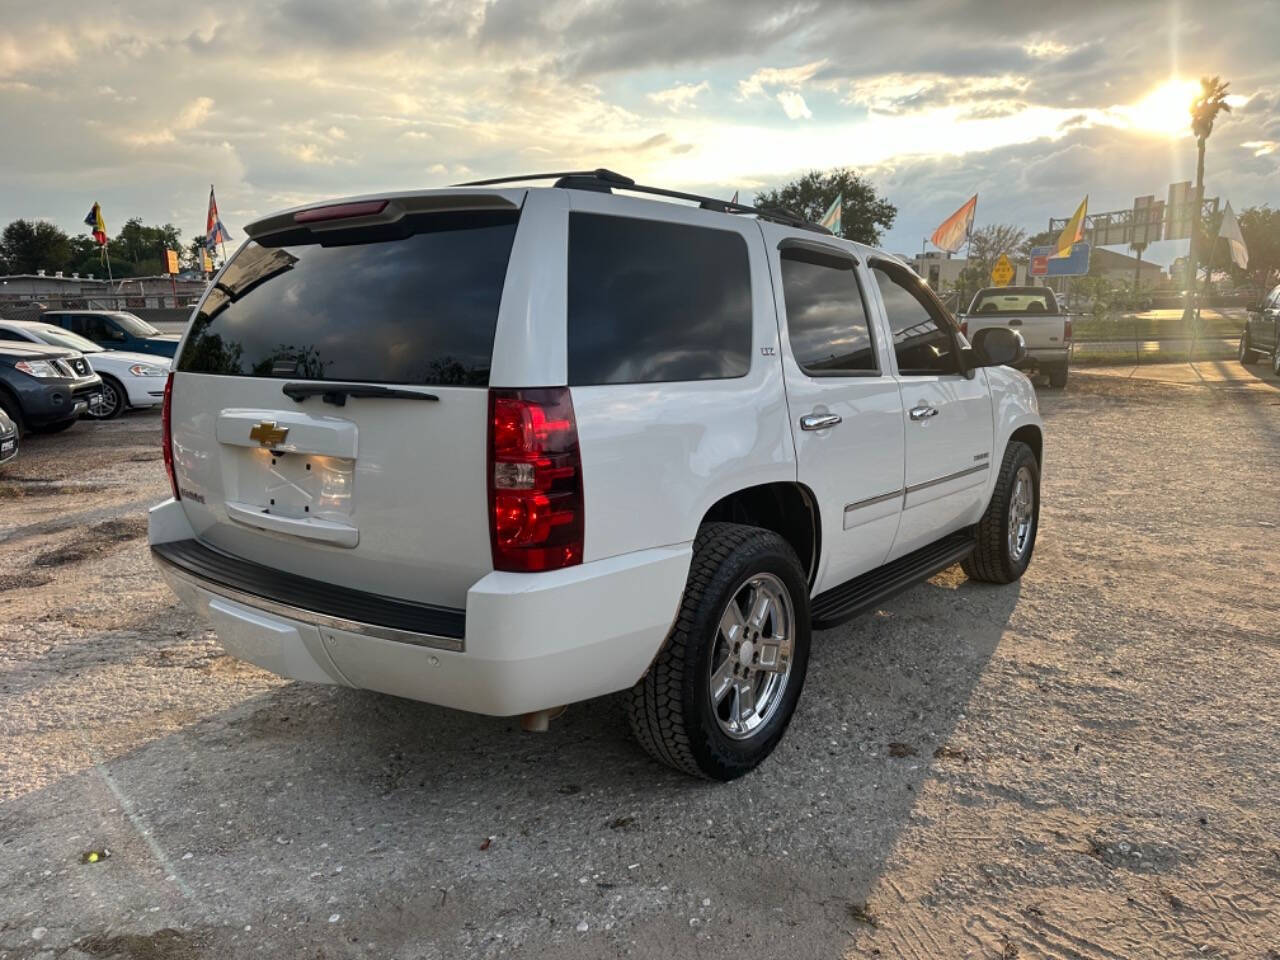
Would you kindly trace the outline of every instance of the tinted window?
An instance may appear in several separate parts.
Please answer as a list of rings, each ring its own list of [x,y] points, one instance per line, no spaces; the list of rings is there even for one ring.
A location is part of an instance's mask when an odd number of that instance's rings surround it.
[[[0,339],[12,341],[20,341],[28,339],[6,329],[0,329]]]
[[[248,242],[231,261],[197,313],[178,364],[178,370],[229,375],[437,385],[487,385],[499,305],[518,216],[515,212],[471,212],[411,216],[395,224],[318,234],[300,230]]]
[[[568,375],[572,385],[717,379],[742,376],[749,370],[751,339],[750,273],[746,243],[738,233],[663,222],[581,213],[570,215],[568,287]]]
[[[875,268],[873,272],[884,302],[900,375],[919,375],[957,372],[958,368],[948,321],[937,307],[927,300],[922,281],[904,271],[900,274]]]
[[[981,292],[976,296],[969,313],[996,313],[1000,312],[1057,314],[1056,300],[1047,287],[1038,289],[1022,289],[990,290]]]
[[[853,261],[791,247],[781,252],[782,279],[790,345],[798,364],[807,372],[820,375],[872,371],[877,369],[872,339]]]
[[[148,337],[158,335],[161,331],[135,315],[124,312],[116,312],[111,315],[116,324],[132,335],[138,337]]]

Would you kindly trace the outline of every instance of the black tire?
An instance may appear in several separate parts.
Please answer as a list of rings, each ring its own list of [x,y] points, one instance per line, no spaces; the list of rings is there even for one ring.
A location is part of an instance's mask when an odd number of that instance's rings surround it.
[[[1050,386],[1056,389],[1060,389],[1065,388],[1068,380],[1068,374],[1069,368],[1067,364],[1049,366],[1047,370]]]
[[[79,421],[74,417],[69,419],[46,424],[36,427],[31,428],[32,432],[42,434],[54,434],[62,432],[73,426]]]
[[[127,395],[121,383],[112,376],[105,374],[100,374],[103,384],[103,401],[97,413],[86,413],[87,418],[97,420],[107,420],[119,417],[128,407],[128,400]]]
[[[1240,337],[1238,357],[1239,361],[1242,365],[1250,365],[1256,363],[1259,355],[1252,347],[1251,340],[1247,327]]]
[[[27,429],[21,414],[21,409],[17,401],[6,390],[0,389],[0,407],[13,422],[17,428],[19,439],[26,435]]]
[[[807,578],[793,550],[778,534],[761,528],[727,523],[704,524],[696,538],[690,571],[678,614],[659,656],[628,695],[627,706],[632,732],[650,756],[688,774],[718,781],[730,781],[752,770],[773,751],[789,724],[804,683],[810,646],[810,619]],[[723,713],[734,714],[739,704],[736,678],[718,708],[711,695],[712,659],[717,652],[728,653],[719,670],[731,665],[737,678],[740,659],[729,651],[731,641],[720,629],[722,618],[753,583],[767,582],[769,589],[785,588],[793,622],[790,668],[756,729],[736,738],[725,732]],[[751,684],[778,674],[752,666]],[[744,622],[745,640],[763,641],[763,632],[755,636]],[[746,642],[732,648],[736,653],[748,648]],[[779,621],[770,619],[771,632]]]
[[[1023,575],[1032,557],[1038,526],[1040,473],[1038,463],[1030,447],[1018,441],[1011,441],[1006,449],[991,502],[977,526],[976,546],[972,554],[962,562],[963,571],[973,580],[1002,584],[1012,583]],[[1030,484],[1032,498],[1028,528],[1016,556],[1011,546],[1010,519],[1018,477],[1024,470]]]
[[[1275,376],[1280,376],[1280,344],[1277,345],[1272,357],[1272,371]]]

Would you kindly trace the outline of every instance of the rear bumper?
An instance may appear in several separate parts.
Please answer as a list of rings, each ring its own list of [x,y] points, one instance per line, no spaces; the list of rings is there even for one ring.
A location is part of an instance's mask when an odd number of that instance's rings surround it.
[[[286,602],[228,584],[229,578],[180,565],[153,549],[158,568],[176,594],[196,611],[208,617],[227,652],[287,678],[364,688],[473,712],[506,716],[550,708],[625,689],[639,680],[657,654],[675,616],[689,570],[691,543],[642,551],[543,574],[489,573],[468,590],[462,638],[407,630],[368,621],[304,609],[291,594]],[[150,512],[150,538],[152,547],[195,539],[180,504],[170,499]]]
[[[1068,365],[1070,358],[1070,347],[1055,347],[1053,348],[1044,348],[1028,349],[1025,361],[1018,366],[1024,367]]]

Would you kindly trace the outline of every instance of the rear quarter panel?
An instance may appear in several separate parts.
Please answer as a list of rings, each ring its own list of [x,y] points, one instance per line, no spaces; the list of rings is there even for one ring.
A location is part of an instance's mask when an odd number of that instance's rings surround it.
[[[659,218],[738,232],[746,241],[751,272],[752,322],[751,368],[743,378],[690,382],[581,386],[571,389],[582,452],[586,517],[584,559],[589,561],[642,549],[692,541],[705,512],[723,496],[756,484],[796,480],[795,453],[788,421],[773,293],[760,230],[752,220],[626,197],[610,197],[607,212],[614,215]],[[589,196],[571,199],[575,210],[599,200]]]

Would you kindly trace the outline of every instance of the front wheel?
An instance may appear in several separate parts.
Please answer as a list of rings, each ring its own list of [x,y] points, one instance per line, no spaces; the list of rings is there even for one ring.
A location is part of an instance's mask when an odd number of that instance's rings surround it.
[[[1012,440],[1006,449],[991,501],[978,525],[975,550],[962,563],[963,570],[973,580],[1004,584],[1018,580],[1026,570],[1033,553],[1038,526],[1039,500],[1039,465],[1032,450],[1024,443]]]
[[[1251,339],[1247,328],[1242,334],[1240,338],[1238,355],[1239,361],[1242,365],[1249,365],[1255,363],[1258,358],[1258,353],[1252,348]]]
[[[793,549],[777,534],[762,528],[714,522],[700,529],[681,606],[661,653],[629,694],[627,707],[631,728],[639,743],[655,758],[686,773],[726,782],[749,772],[773,751],[789,724],[805,680],[810,641],[810,622],[807,580]]]
[[[1280,343],[1278,343],[1272,357],[1272,371],[1275,376],[1280,376]]]
[[[112,377],[103,374],[101,378],[103,387],[102,401],[96,412],[86,414],[90,419],[106,420],[113,419],[120,416],[128,406],[127,395],[122,385]]]

